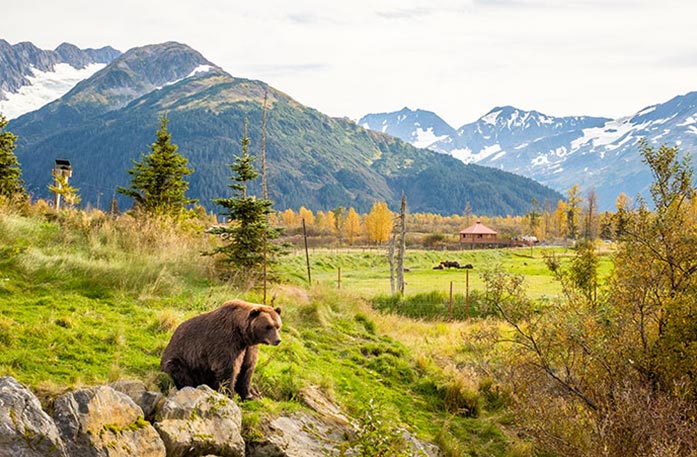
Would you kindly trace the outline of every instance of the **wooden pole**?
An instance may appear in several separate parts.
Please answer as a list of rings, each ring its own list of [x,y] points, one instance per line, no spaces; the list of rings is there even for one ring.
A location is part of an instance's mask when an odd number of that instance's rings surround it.
[[[469,316],[469,269],[466,269],[466,298],[465,302],[466,308],[466,317],[468,320]]]
[[[266,115],[267,111],[266,107],[267,101],[267,92],[265,91],[262,109],[261,142],[262,194],[263,199],[268,199],[266,164]],[[263,238],[263,254],[264,258],[263,271],[263,304],[267,305],[267,293],[268,271],[268,241],[267,237],[269,228],[269,216],[267,213],[265,216],[266,227]]]
[[[452,322],[453,316],[453,311],[452,313],[453,303],[453,281],[450,281],[450,289],[449,308],[449,320],[451,320]]]
[[[310,266],[309,255],[307,239],[306,226],[305,220],[303,217],[302,221],[304,240],[305,251],[306,257],[306,263],[308,280],[308,284],[311,285],[312,284],[311,279],[311,270]]]

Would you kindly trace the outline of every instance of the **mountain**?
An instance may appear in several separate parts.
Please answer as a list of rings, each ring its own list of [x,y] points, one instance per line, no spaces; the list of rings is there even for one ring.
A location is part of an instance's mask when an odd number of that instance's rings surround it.
[[[456,130],[436,114],[432,112],[418,109],[414,111],[406,107],[397,112],[369,114],[361,118],[357,123],[363,127],[375,131],[379,131],[406,141],[419,148],[425,148],[436,142],[454,134]]]
[[[28,42],[23,42],[13,45],[0,38],[0,112],[10,119],[39,108],[47,103],[60,97],[73,87],[76,83],[90,76],[117,57],[121,53],[110,47],[104,47],[100,49],[81,49],[69,43],[63,43],[54,50],[43,50]]]
[[[683,153],[697,146],[697,91],[671,99],[665,103],[647,107],[632,116],[616,119],[589,117],[551,117],[532,111],[523,111],[510,107],[496,108],[474,123],[465,125],[457,130],[456,136],[431,144],[430,149],[449,154],[464,161],[497,168],[532,178],[561,192],[577,183],[584,192],[592,189],[596,191],[601,209],[612,209],[618,194],[624,193],[631,197],[641,194],[645,198],[649,196],[648,190],[652,177],[646,165],[642,162],[638,146],[639,139],[645,138],[653,145],[678,145]]]
[[[601,210],[612,209],[618,194],[624,193],[631,197],[640,195],[646,199],[652,177],[646,165],[642,162],[638,146],[639,139],[644,138],[657,147],[661,144],[678,145],[683,153],[697,148],[697,91],[672,98],[664,103],[646,107],[633,115],[617,119],[584,116],[556,117],[533,111],[525,111],[509,106],[495,108],[474,122],[461,126],[456,132],[429,145],[429,149],[450,155],[466,163],[474,163],[507,171],[534,179],[562,193],[576,183],[583,192],[595,189]]]
[[[128,186],[130,178],[127,172],[154,141],[160,115],[167,114],[173,141],[195,170],[190,177],[189,197],[196,198],[210,210],[220,210],[211,203],[213,198],[228,196],[231,172],[228,166],[240,152],[244,121],[248,119],[253,153],[259,151],[263,102],[267,99],[267,156],[269,191],[277,209],[307,207],[317,210],[352,206],[360,211],[367,211],[375,200],[387,201],[394,209],[404,191],[412,212],[460,213],[468,201],[476,214],[521,214],[528,210],[532,199],[557,201],[559,194],[529,179],[475,165],[467,165],[446,155],[419,149],[388,135],[367,130],[347,119],[332,118],[305,106],[263,82],[233,77],[186,45],[170,42],[131,49],[54,102],[10,122],[8,129],[19,136],[17,152],[28,189],[36,197],[47,197],[54,159],[70,159],[74,170],[71,184],[79,188],[84,204],[105,207],[112,196],[117,196],[121,208],[130,207],[131,200],[114,193],[117,186]]]

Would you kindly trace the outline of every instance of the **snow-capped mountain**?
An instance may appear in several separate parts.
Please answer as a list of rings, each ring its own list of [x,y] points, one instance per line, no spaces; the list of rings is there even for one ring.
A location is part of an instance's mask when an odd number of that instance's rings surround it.
[[[79,82],[89,77],[120,55],[120,52],[110,47],[105,47],[98,49],[81,49],[69,43],[63,43],[54,50],[43,50],[28,42],[23,42],[13,45],[0,38],[0,111],[9,119],[15,118],[25,113],[35,110],[48,103],[61,97]]]
[[[652,144],[678,145],[683,152],[697,147],[697,91],[673,99],[667,102],[645,108],[634,115],[618,119],[583,117],[554,118],[533,111],[527,112],[508,107],[494,109],[474,123],[461,127],[454,136],[430,145],[431,149],[450,154],[462,160],[497,168],[532,178],[561,192],[577,183],[584,192],[594,188],[598,195],[602,209],[610,209],[621,192],[633,197],[640,193],[646,199],[651,178],[648,167],[642,162],[638,146],[639,139],[645,138]]]
[[[406,107],[397,112],[369,114],[361,118],[358,122],[362,127],[388,134],[406,141],[419,148],[424,148],[455,133],[454,129],[435,113],[418,109],[414,111]]]
[[[497,162],[504,158],[507,163],[506,168],[524,169],[528,162],[529,150],[537,151],[541,149],[557,151],[559,156],[563,156],[562,148],[570,141],[581,135],[582,129],[601,126],[610,119],[587,117],[553,117],[534,111],[525,111],[509,106],[495,108],[475,122],[460,127],[455,134],[429,145],[430,149],[449,154],[467,163],[475,162],[497,167]]]
[[[641,160],[638,143],[643,137],[656,146],[663,144],[678,145],[683,153],[697,148],[697,91],[643,109],[634,115],[616,119],[583,116],[565,117],[553,117],[534,111],[525,111],[508,106],[495,108],[476,121],[462,126],[455,133],[426,146],[430,149],[456,157],[466,163],[475,163],[511,172],[534,179],[562,193],[574,184],[578,184],[583,192],[595,189],[602,209],[611,209],[620,192],[634,198],[639,193],[646,199],[651,178],[648,168]]]

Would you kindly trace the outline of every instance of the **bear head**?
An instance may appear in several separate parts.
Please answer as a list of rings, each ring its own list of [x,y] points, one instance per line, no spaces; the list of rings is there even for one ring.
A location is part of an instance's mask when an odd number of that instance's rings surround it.
[[[252,338],[255,344],[261,344],[276,345],[280,344],[281,340],[279,332],[282,324],[280,316],[281,311],[280,307],[275,309],[268,307],[253,309],[250,313],[250,327]]]

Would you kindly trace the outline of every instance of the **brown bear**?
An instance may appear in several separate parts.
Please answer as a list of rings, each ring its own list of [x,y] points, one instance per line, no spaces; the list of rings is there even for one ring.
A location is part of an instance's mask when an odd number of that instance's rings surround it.
[[[280,308],[273,309],[269,306],[250,303],[240,300],[230,300],[215,310],[192,318],[182,323],[175,331],[161,358],[160,369],[170,375],[178,389],[187,386],[194,387],[205,384],[216,390],[228,389],[231,396],[236,392],[244,401],[257,395],[250,390],[250,382],[257,360],[259,344],[278,345],[281,341],[279,331],[281,327]]]

